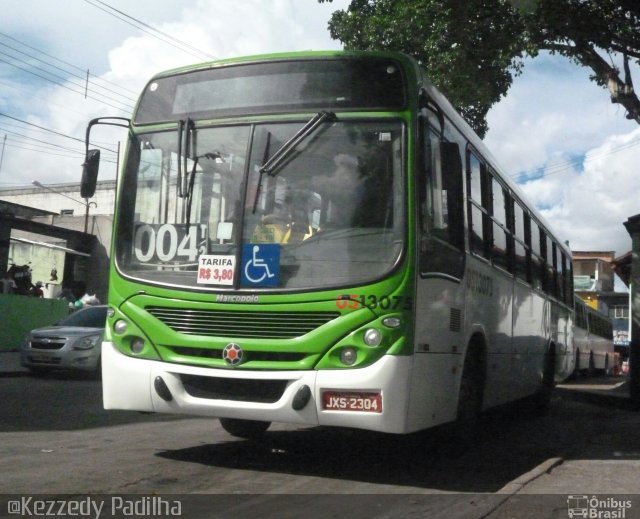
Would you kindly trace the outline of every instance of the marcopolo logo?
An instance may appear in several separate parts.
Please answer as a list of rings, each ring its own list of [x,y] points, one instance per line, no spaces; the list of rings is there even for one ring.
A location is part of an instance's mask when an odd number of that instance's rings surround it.
[[[567,499],[568,513],[568,518],[580,517],[588,519],[625,519],[627,510],[632,507],[632,501],[613,497],[601,498],[597,496],[579,495],[569,495]]]
[[[228,343],[224,348],[222,354],[223,359],[226,363],[230,365],[235,366],[239,364],[243,361],[243,357],[244,353],[242,349],[238,344],[234,343]]]

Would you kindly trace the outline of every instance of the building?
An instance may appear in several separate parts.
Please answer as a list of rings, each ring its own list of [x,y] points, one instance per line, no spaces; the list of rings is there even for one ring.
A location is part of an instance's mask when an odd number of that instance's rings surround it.
[[[80,183],[70,183],[33,186],[0,190],[0,274],[6,272],[12,264],[20,265],[27,264],[32,268],[32,282],[43,281],[47,297],[55,297],[62,291],[63,285],[73,282],[81,284],[89,294],[95,294],[102,302],[107,300],[109,257],[115,199],[116,180],[105,180],[98,183],[95,195],[92,199],[83,201],[80,195]]]
[[[599,308],[598,294],[602,292],[614,292],[614,272],[612,264],[616,254],[612,251],[572,251],[574,283],[574,290],[577,295],[593,308],[607,313],[604,308]]]
[[[630,341],[629,292],[615,292],[615,275],[619,267],[613,251],[573,251],[574,287],[575,293],[590,306],[596,310],[608,316],[612,319],[614,347],[624,361],[628,358]]]

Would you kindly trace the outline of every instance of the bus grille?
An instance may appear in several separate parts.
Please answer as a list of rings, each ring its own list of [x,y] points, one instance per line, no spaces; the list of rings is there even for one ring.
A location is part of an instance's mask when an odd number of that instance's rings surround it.
[[[272,351],[248,351],[244,350],[243,359],[243,363],[250,361],[275,362],[298,362],[302,360],[307,356],[305,353]],[[167,347],[174,353],[179,355],[201,359],[208,359],[223,360],[223,349],[211,349],[175,346]]]
[[[208,377],[182,374],[180,377],[186,392],[193,397],[201,398],[266,403],[275,403],[280,399],[286,388],[288,381],[284,380],[257,380]]]
[[[185,334],[221,337],[232,337],[270,339],[293,339],[306,334],[325,324],[339,316],[339,312],[271,312],[249,311],[227,311],[155,307],[146,307],[148,312],[176,332]]]

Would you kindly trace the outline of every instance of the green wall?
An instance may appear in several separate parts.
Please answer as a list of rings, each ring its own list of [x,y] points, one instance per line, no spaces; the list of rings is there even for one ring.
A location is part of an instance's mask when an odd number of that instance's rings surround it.
[[[32,329],[52,324],[69,314],[68,303],[62,300],[37,298],[10,294],[0,294],[0,350],[9,350],[18,349],[26,333]]]

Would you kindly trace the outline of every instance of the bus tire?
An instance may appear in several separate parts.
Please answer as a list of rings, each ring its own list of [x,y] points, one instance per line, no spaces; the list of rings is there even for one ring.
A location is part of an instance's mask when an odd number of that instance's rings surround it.
[[[456,432],[455,439],[459,446],[465,448],[472,445],[477,436],[477,431],[482,410],[486,373],[486,364],[483,344],[480,339],[475,339],[469,344],[463,366],[457,408],[457,417],[455,425]]]
[[[555,354],[555,346],[551,344],[545,353],[543,363],[543,375],[540,387],[533,398],[533,410],[536,415],[546,415],[550,408],[552,395],[555,384],[555,365],[556,361]]]
[[[256,439],[262,437],[269,427],[270,426],[270,422],[252,420],[225,418],[220,418],[219,420],[221,425],[226,432],[233,436],[245,439]]]
[[[574,374],[574,378],[578,378],[581,375],[580,370],[580,351],[578,348],[576,351],[575,357]]]
[[[594,355],[592,350],[589,355],[589,359],[588,363],[587,374],[590,377],[594,376],[596,370],[595,369],[595,360]]]
[[[605,356],[604,371],[604,375],[608,377],[613,375],[613,371],[611,367],[611,366],[609,354],[607,353]]]

